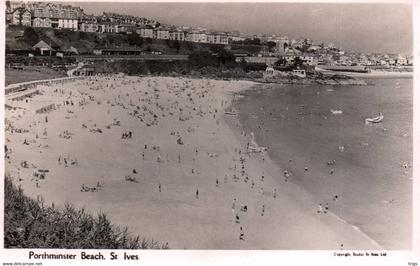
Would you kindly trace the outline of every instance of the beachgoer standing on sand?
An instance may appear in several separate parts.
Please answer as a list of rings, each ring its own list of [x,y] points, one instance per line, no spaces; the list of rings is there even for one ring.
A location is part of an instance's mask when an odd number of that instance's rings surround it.
[[[235,204],[236,206],[235,202],[236,204],[236,198],[233,199],[232,208],[232,212],[236,211],[235,210]]]
[[[196,198],[198,199],[199,194],[199,190],[197,188],[196,193]]]
[[[327,213],[329,208],[328,205],[328,203],[326,203],[324,209],[324,213]]]
[[[241,230],[240,235],[239,239],[241,240],[244,240],[244,234]]]
[[[318,207],[318,209],[317,213],[322,213],[323,209],[323,207],[321,203],[320,203]]]
[[[216,187],[220,186],[219,185],[219,182],[217,178],[216,180]]]
[[[274,198],[276,198],[276,188],[274,188],[273,195]]]
[[[161,192],[161,184],[160,182],[158,186],[159,192]]]
[[[264,216],[265,209],[265,205],[262,205],[262,209],[261,216]]]

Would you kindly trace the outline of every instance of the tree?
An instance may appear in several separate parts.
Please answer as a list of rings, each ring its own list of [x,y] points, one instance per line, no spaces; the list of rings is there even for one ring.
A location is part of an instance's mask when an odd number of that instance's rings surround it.
[[[196,51],[189,55],[189,62],[192,68],[200,68],[208,66],[218,66],[218,62],[217,58],[213,56],[210,52],[206,51]]]
[[[128,35],[128,39],[127,40],[129,44],[130,45],[141,46],[144,42],[143,40],[137,33],[133,32],[132,34]]]
[[[216,54],[216,56],[220,64],[225,66],[229,68],[233,67],[236,65],[235,56],[232,52],[226,50],[223,46],[224,45],[215,45],[210,48],[210,49],[212,53]]]
[[[301,57],[296,56],[298,57],[295,57],[293,61],[294,61],[294,67],[302,67],[303,63],[303,61],[299,58]]]
[[[305,52],[309,49],[310,45],[311,44],[304,43],[302,46],[302,50],[301,48],[302,52]]]
[[[277,47],[276,46],[276,43],[271,41],[268,41],[267,44],[268,47],[270,52],[273,52],[273,48]]]
[[[220,63],[224,65],[229,68],[231,68],[235,66],[236,64],[236,60],[235,55],[231,52],[227,51],[224,49],[223,49],[219,52],[218,56],[219,62]]]
[[[256,38],[252,39],[245,39],[243,43],[246,44],[256,45],[260,45],[261,44],[260,39]]]
[[[286,65],[287,62],[285,58],[281,57],[281,58],[273,64],[276,66],[282,66]]]
[[[173,48],[175,48],[177,51],[178,54],[181,47],[181,45],[179,41],[178,40],[174,40],[172,44]]]
[[[38,43],[40,40],[38,33],[31,27],[29,27],[25,29],[24,34],[24,38],[25,42],[26,42],[32,46]]]

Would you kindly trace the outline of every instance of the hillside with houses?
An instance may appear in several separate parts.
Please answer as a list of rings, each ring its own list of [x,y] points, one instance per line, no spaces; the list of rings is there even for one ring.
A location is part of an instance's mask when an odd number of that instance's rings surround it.
[[[22,2],[6,1],[6,62],[8,67],[19,65],[29,65],[41,62],[44,64],[46,60],[39,57],[57,57],[65,60],[50,59],[49,64],[67,66],[76,62],[112,58],[117,59],[144,60],[144,58],[162,58],[170,60],[184,60],[195,52],[207,52],[214,56],[218,56],[218,50],[222,49],[231,55],[237,65],[247,65],[247,69],[264,70],[267,66],[270,73],[276,71],[294,73],[301,76],[319,69],[326,71],[353,72],[367,73],[373,70],[398,71],[412,71],[413,59],[412,55],[374,53],[368,54],[355,51],[347,51],[333,44],[302,37],[297,39],[267,34],[247,35],[238,31],[209,30],[198,25],[194,27],[167,25],[151,19],[129,15],[105,12],[100,15],[86,14],[81,7],[50,2]]]

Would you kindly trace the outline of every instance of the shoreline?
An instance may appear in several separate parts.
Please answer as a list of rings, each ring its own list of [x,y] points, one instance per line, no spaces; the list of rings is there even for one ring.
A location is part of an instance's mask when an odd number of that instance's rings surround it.
[[[385,218],[401,214],[401,224],[409,225],[407,210],[410,196],[405,192],[410,182],[410,171],[399,173],[398,166],[400,161],[411,160],[404,155],[405,148],[395,149],[394,160],[377,154],[392,149],[389,143],[398,143],[406,148],[405,139],[409,140],[409,136],[398,139],[396,135],[403,135],[399,132],[407,130],[405,123],[393,128],[396,117],[401,118],[402,113],[389,108],[384,110],[387,118],[383,125],[387,130],[385,134],[375,128],[364,126],[361,117],[384,105],[385,96],[373,97],[381,90],[390,95],[401,86],[402,100],[408,97],[406,87],[410,80],[400,81],[377,80],[379,85],[369,90],[356,86],[349,88],[314,86],[290,86],[262,85],[253,92],[243,93],[244,98],[238,107],[244,116],[240,119],[248,132],[255,131],[259,145],[272,146],[268,153],[280,168],[279,172],[285,169],[292,172],[291,181],[312,195],[319,202],[328,202],[332,211],[351,224],[355,224],[379,243],[388,248],[404,248],[409,246],[408,230],[401,229],[397,219]],[[343,95],[348,99],[337,108],[344,111],[343,115],[332,115],[329,109],[336,109],[336,104]],[[332,159],[338,160],[334,175],[330,174],[327,164]],[[348,128],[343,126],[355,123],[355,134],[344,134]],[[362,109],[354,108],[354,100],[360,97],[366,100],[361,103]],[[375,170],[375,166],[379,167],[382,161],[387,162],[382,171]],[[369,149],[358,144],[361,140],[369,144]],[[400,102],[398,97],[394,102],[387,102],[390,107]],[[390,198],[395,199],[395,203],[387,205],[386,201]],[[332,201],[333,195],[339,195],[340,201]],[[341,153],[337,147],[345,147],[345,151]],[[360,206],[366,202],[370,202],[366,208]],[[363,176],[373,176],[365,180]],[[352,199],[352,194],[356,195],[357,199]],[[391,239],[400,238],[398,242]],[[375,102],[374,109],[370,106]],[[349,117],[355,117],[352,122]],[[341,132],[337,135],[332,132]],[[304,168],[309,167],[309,172]],[[298,101],[296,95],[300,95]],[[316,104],[313,100],[316,96]],[[396,86],[394,90],[389,89]]]
[[[313,196],[309,194],[306,190],[297,184],[289,182],[287,185],[291,187],[291,191],[287,194],[290,196],[301,205],[308,207],[309,203],[313,203],[313,207],[316,201]],[[355,231],[353,232],[360,234],[368,241],[374,246],[379,249],[383,249],[379,243],[364,232],[358,226],[354,225],[343,219],[333,212],[331,211],[328,212],[332,219],[328,222],[331,226],[333,224],[338,227],[342,224],[349,226]],[[234,111],[237,115],[233,118],[225,117],[226,122],[234,133],[237,139],[241,142],[242,146],[246,146],[247,141],[247,137],[244,136],[244,128],[239,119],[240,114],[237,108],[233,107]],[[265,171],[269,172],[272,176],[274,180],[275,184],[282,185],[287,184],[283,182],[283,175],[277,173],[283,173],[284,169],[281,169],[281,167],[271,159],[269,154],[267,151],[266,156],[264,161],[264,165],[269,167]],[[259,90],[263,89],[264,84],[257,83],[252,86],[247,88],[246,88],[239,92],[239,94],[248,91],[255,90]],[[236,105],[233,101],[231,105]],[[257,145],[261,147],[258,143],[256,140]],[[299,197],[295,196],[299,194]]]
[[[413,72],[401,71],[389,71],[373,70],[369,73],[346,72],[342,71],[338,71],[322,70],[321,73],[336,74],[349,76],[355,78],[407,78],[411,78],[415,77]]]
[[[163,242],[168,241],[170,246],[175,248],[212,249],[338,249],[342,243],[345,249],[383,249],[361,233],[357,233],[351,225],[340,222],[331,215],[316,214],[317,207],[310,196],[294,185],[279,185],[280,171],[269,158],[263,160],[260,154],[238,155],[238,149],[244,149],[246,139],[240,137],[240,129],[231,128],[229,121],[238,117],[227,118],[219,107],[232,104],[232,94],[252,88],[257,83],[246,81],[226,81],[203,79],[148,77],[140,78],[94,77],[67,83],[62,95],[53,96],[53,87],[60,88],[59,83],[46,88],[47,95],[37,96],[30,100],[36,105],[38,96],[55,101],[67,97],[81,101],[85,92],[99,98],[79,108],[62,106],[48,115],[49,123],[41,123],[40,127],[46,127],[48,132],[55,131],[61,132],[66,128],[75,133],[74,140],[63,140],[54,135],[48,135],[47,148],[42,147],[30,150],[22,144],[22,136],[5,132],[13,149],[12,158],[17,161],[6,164],[6,171],[20,171],[19,176],[25,179],[21,184],[26,192],[32,196],[43,195],[47,201],[60,205],[69,202],[96,212],[100,210],[106,212],[116,224],[127,225],[130,230],[141,234],[147,231],[147,235]],[[125,96],[113,86],[119,85],[131,93],[143,95],[146,87],[151,86],[159,97],[154,99],[149,96],[142,96],[158,106],[174,100],[174,91],[178,91],[177,101],[187,110],[178,111],[181,119],[190,110],[192,117],[180,122],[161,115],[168,112],[154,109],[163,125],[145,126],[126,114],[125,109],[129,108],[133,96]],[[28,178],[31,172],[18,167],[19,161],[15,158],[34,160],[35,165],[47,167],[51,172],[38,188]],[[160,153],[166,154],[167,160],[160,164],[149,160],[143,161],[137,157],[147,139],[161,146]],[[97,135],[80,128],[81,123],[100,110],[104,111],[103,116],[93,116],[91,122],[86,122],[89,128],[94,123],[99,127],[113,117],[121,120],[122,129],[112,127]],[[61,149],[72,156],[77,156],[80,166],[65,168],[54,164]],[[236,181],[232,179],[240,156],[244,156],[246,173],[256,184],[254,189],[241,177]],[[106,185],[98,193],[77,192],[82,184],[96,182],[98,174]],[[120,180],[131,166],[141,169],[140,185],[132,184]],[[231,203],[233,197],[238,199],[235,211],[241,218],[241,224],[244,228],[246,241],[238,240],[239,226],[232,221]],[[116,141],[124,128],[133,130],[136,137],[139,133],[143,138],[124,141]],[[179,131],[185,144],[175,146],[173,137],[168,138],[170,129]],[[106,104],[107,98],[112,96],[120,104],[114,106]],[[30,124],[31,118],[27,114],[23,118],[29,121],[13,121],[18,125]],[[163,186],[164,194],[155,193],[158,179]],[[247,213],[238,210],[240,202],[249,206]],[[80,94],[68,96],[68,90],[75,86]],[[96,149],[100,152],[93,159],[88,149]],[[194,200],[193,191],[200,187],[200,197]],[[70,119],[65,125],[58,119],[64,115]],[[177,164],[175,154],[182,154],[182,164]],[[156,152],[148,149],[145,156],[157,156]],[[265,217],[260,217],[261,205],[265,205]],[[171,217],[171,221],[162,221],[157,217]],[[277,188],[277,197],[273,198],[272,188]],[[34,132],[31,128],[28,137],[32,141]],[[77,139],[83,146],[70,144]],[[193,107],[203,111],[196,116]],[[50,152],[42,156],[38,154],[46,149]],[[262,172],[265,178],[262,182],[258,179]],[[190,231],[192,235],[182,233],[184,229]],[[200,151],[194,153],[194,147],[199,147]],[[198,172],[191,174],[191,166]],[[119,210],[133,210],[127,214]],[[192,102],[185,97],[190,93]],[[112,94],[103,94],[107,89]],[[108,116],[106,109],[113,111]],[[109,142],[114,138],[115,146]],[[263,194],[257,192],[261,186]],[[99,80],[98,85],[91,80]],[[66,115],[65,109],[72,112]],[[273,240],[272,235],[280,236]],[[25,108],[30,106],[20,103]],[[323,232],[320,240],[319,232]]]

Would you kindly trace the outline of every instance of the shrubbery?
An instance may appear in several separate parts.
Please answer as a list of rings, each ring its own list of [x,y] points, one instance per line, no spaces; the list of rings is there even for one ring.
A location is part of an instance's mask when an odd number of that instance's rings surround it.
[[[22,189],[15,186],[10,178],[6,176],[5,180],[4,231],[4,248],[54,248],[77,249],[165,249],[169,248],[167,244],[162,245],[156,241],[138,237],[133,237],[128,234],[127,228],[123,229],[113,225],[105,214],[100,214],[96,217],[86,213],[84,209],[77,209],[67,204],[62,210],[54,206],[44,206],[43,201],[36,201],[24,195]]]
[[[187,61],[155,61],[151,60],[145,61],[123,60],[114,62],[102,62],[95,64],[95,71],[99,73],[125,73],[129,75],[188,75],[196,77],[220,78],[247,79],[261,78],[262,74],[261,70],[264,70],[266,66],[244,63],[240,64],[229,61],[229,65],[227,66],[219,63],[219,59],[207,52],[205,53],[200,53],[195,59],[195,55]]]

